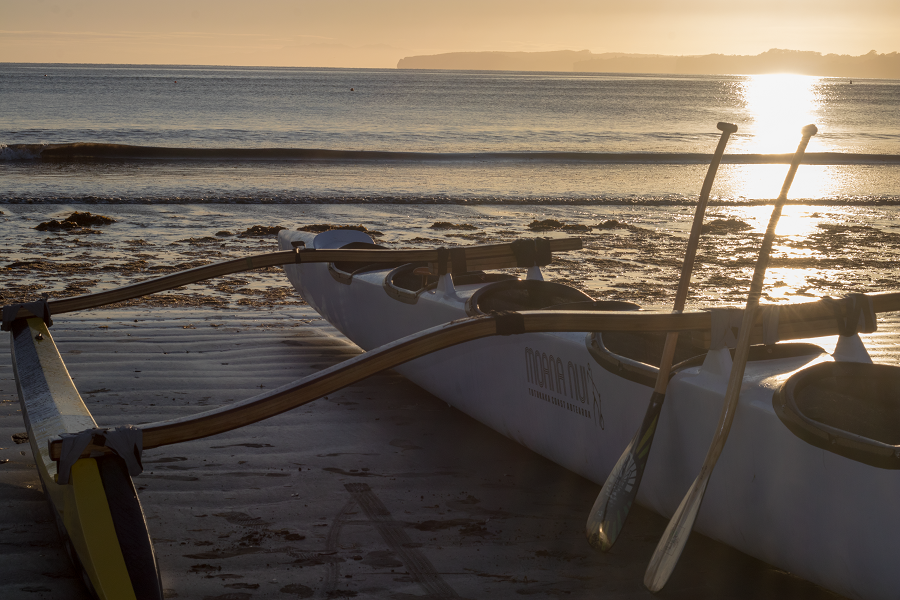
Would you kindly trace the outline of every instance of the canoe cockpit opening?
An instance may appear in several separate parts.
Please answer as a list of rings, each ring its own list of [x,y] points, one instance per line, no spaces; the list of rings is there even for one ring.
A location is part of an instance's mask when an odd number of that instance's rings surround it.
[[[611,332],[596,332],[589,334],[586,341],[588,349],[592,356],[603,368],[624,378],[649,387],[654,387],[659,370],[666,334],[661,332],[615,331]],[[804,343],[782,343],[770,346],[762,345],[751,346],[748,361],[774,360],[805,356],[815,356],[826,353],[819,345]],[[671,375],[688,368],[702,366],[708,349],[699,343],[705,338],[701,335],[693,335],[689,332],[682,332],[678,337]]]
[[[429,272],[428,263],[408,263],[395,268],[386,275],[383,285],[388,295],[395,299],[408,303],[415,303],[423,292],[433,289],[437,286],[438,276]],[[511,280],[518,281],[513,275],[498,273],[488,273],[481,271],[451,274],[452,281],[455,287],[469,285],[490,284],[494,282]]]
[[[900,367],[891,365],[845,362],[829,362],[817,364],[799,371],[786,380],[773,396],[773,406],[778,417],[796,435],[810,444],[853,460],[883,469],[900,469]]]
[[[585,293],[569,286],[557,283],[535,280],[520,280],[511,278],[484,286],[475,292],[466,303],[466,311],[469,316],[473,316],[501,310],[518,311],[549,309],[565,309],[571,307],[575,310],[585,310],[588,304],[595,305],[595,300]],[[591,310],[604,310],[596,307]]]
[[[396,266],[400,263],[374,263],[343,261],[328,264],[328,269],[333,278],[339,282],[346,284],[350,284],[354,275],[374,270],[388,269]],[[386,250],[386,247],[372,243],[360,242],[352,242],[339,248],[342,249]]]

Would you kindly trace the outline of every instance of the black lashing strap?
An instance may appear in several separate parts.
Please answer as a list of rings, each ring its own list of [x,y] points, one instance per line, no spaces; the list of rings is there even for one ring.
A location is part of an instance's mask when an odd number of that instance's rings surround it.
[[[530,267],[535,265],[535,245],[533,239],[521,239],[513,242],[511,246],[516,258],[518,267]]]
[[[466,253],[464,248],[460,247],[451,248],[450,250],[449,258],[452,265],[452,274],[463,274],[467,273]]]
[[[438,257],[437,265],[438,271],[438,276],[442,276],[448,273],[448,261],[450,257],[450,252],[446,247],[441,247],[437,249]]]
[[[489,313],[496,321],[497,335],[512,335],[525,333],[525,323],[523,314],[513,311],[501,310],[499,311],[492,311]]]
[[[53,324],[47,299],[44,298],[40,300],[27,303],[21,303],[4,306],[2,312],[2,324],[0,324],[0,330],[5,331],[10,331],[11,324],[16,319],[20,309],[24,309],[43,319],[44,323],[49,327]]]
[[[837,321],[839,331],[842,336],[851,336],[857,333],[871,333],[877,330],[877,322],[872,299],[865,294],[858,293],[848,295],[839,300],[826,297],[821,300],[825,302],[831,304]],[[846,316],[840,307],[844,302],[847,306]]]
[[[518,267],[544,266],[548,264],[552,261],[552,253],[549,239],[543,238],[535,238],[533,239],[523,239],[514,241],[511,245],[513,252],[516,257]]]
[[[552,259],[552,252],[549,239],[545,238],[537,238],[534,240],[535,246],[535,264],[538,266],[544,266],[551,263]]]
[[[316,248],[311,248],[305,247],[305,242],[300,242],[304,244],[303,247],[294,247],[295,255],[295,263],[300,265],[303,261],[303,256],[316,251]]]

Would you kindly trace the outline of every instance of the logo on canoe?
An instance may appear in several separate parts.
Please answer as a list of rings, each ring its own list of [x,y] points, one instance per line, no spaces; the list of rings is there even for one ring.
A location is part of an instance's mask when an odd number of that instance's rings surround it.
[[[555,356],[527,347],[525,347],[525,371],[530,395],[576,414],[592,420],[603,430],[604,421],[601,409],[601,399],[600,394],[594,382],[590,363],[586,364],[577,364],[572,361],[563,361],[563,357]]]

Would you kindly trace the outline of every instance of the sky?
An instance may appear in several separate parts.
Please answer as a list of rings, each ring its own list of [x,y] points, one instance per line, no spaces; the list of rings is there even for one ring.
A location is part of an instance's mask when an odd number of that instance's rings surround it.
[[[405,56],[451,52],[580,50],[675,55],[710,54],[755,54],[774,48],[854,55],[900,51],[900,0],[314,0],[0,0],[0,62],[44,62],[392,68]]]

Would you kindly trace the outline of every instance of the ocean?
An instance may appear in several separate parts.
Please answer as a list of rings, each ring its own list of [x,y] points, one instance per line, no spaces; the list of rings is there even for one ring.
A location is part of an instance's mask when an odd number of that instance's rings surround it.
[[[900,193],[900,81],[780,76],[701,76],[273,68],[2,64],[0,70],[0,275],[4,304],[44,294],[56,297],[108,288],[170,269],[274,248],[274,236],[240,235],[255,226],[296,228],[307,224],[365,225],[381,243],[398,247],[501,241],[526,236],[581,235],[588,250],[551,266],[550,274],[600,297],[627,299],[653,306],[669,304],[697,195],[719,135],[717,121],[737,123],[713,190],[708,220],[736,220],[738,226],[706,236],[698,262],[692,303],[741,302],[758,244],[803,124],[816,123],[819,128],[793,186],[767,282],[768,301],[798,301],[824,295],[896,289]],[[184,304],[271,306],[298,301],[275,274],[281,293],[272,292],[272,274],[192,286],[178,296]],[[37,231],[35,225],[84,210],[112,217],[116,223],[75,230]],[[534,230],[533,222],[554,218],[567,228]],[[475,229],[434,228],[439,221]],[[614,221],[631,228],[595,227]]]

